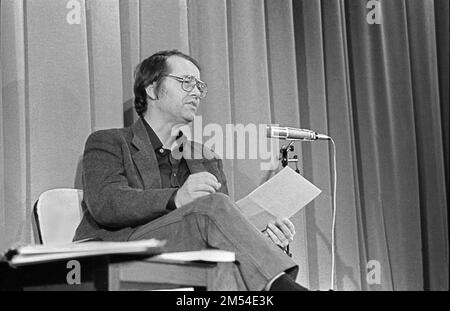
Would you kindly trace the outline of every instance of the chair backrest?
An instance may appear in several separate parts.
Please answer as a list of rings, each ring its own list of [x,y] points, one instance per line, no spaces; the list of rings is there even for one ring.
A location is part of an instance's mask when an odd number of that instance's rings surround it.
[[[34,216],[41,244],[63,244],[72,242],[76,229],[82,218],[82,211],[81,204],[83,197],[83,191],[78,189],[52,189],[41,194],[34,206]]]

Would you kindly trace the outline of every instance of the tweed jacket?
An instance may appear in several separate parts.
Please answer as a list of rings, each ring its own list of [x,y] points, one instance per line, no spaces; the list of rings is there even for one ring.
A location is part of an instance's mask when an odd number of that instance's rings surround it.
[[[84,195],[82,204],[83,214],[82,220],[76,231],[74,241],[89,238],[111,241],[125,241],[138,227],[147,223],[170,212],[165,207],[176,188],[162,188],[160,173],[156,156],[142,120],[140,119],[128,128],[102,130],[92,133],[87,140],[83,156],[83,185]],[[206,171],[214,175],[222,185],[218,192],[228,194],[226,180],[221,159],[209,149],[198,143],[186,140],[183,144],[182,154],[186,161],[191,174]]]

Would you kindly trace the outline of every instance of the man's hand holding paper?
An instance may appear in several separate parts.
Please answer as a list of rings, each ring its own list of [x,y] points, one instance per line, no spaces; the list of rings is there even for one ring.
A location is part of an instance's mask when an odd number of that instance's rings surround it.
[[[264,233],[267,237],[271,239],[274,243],[284,249],[288,246],[291,241],[292,243],[295,232],[295,225],[287,218],[282,219],[278,219],[273,223],[269,223]]]
[[[321,190],[302,176],[294,171],[289,167],[285,167],[279,172],[244,198],[236,202],[241,211],[246,217],[259,231],[263,231],[267,228],[268,224],[281,224],[282,220],[289,218],[300,210],[320,194]],[[275,234],[281,242],[282,242],[276,233],[281,234],[274,229],[270,232]],[[283,226],[273,226],[282,232]],[[286,234],[289,236],[288,232],[283,234],[286,239]],[[285,227],[289,228],[288,224],[284,223]]]

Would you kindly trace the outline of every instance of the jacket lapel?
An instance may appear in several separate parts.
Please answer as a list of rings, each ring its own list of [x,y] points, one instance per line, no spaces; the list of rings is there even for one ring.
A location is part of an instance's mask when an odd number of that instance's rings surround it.
[[[132,157],[144,183],[144,188],[161,188],[162,186],[159,168],[155,152],[151,143],[144,125],[141,119],[138,119],[131,127],[133,137],[131,143],[137,150],[135,153],[132,153]],[[182,154],[185,159],[191,174],[200,172],[209,171],[204,167],[204,162],[209,160],[204,157],[204,151],[201,144],[189,141],[188,141],[184,135],[179,142],[183,144],[183,149]]]
[[[140,174],[144,184],[144,189],[153,188],[162,188],[161,180],[159,168],[156,156],[144,125],[141,119],[138,119],[131,127],[133,137],[131,143],[137,150],[137,152],[133,153],[132,157]]]

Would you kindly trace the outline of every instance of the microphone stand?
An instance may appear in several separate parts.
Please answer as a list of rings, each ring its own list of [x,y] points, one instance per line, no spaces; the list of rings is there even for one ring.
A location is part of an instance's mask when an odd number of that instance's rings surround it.
[[[287,146],[285,145],[282,146],[280,150],[281,156],[281,163],[283,168],[287,166],[289,162],[293,162],[296,163],[296,167],[295,171],[299,174],[300,174],[300,172],[298,168],[298,159],[297,155],[294,155],[290,160],[288,157],[288,152],[291,151],[291,152],[295,150],[294,149],[293,143],[296,141],[292,140],[291,140]]]
[[[298,159],[297,155],[295,155],[291,158],[288,157],[288,151],[293,152],[294,150],[294,140],[291,140],[288,145],[283,145],[280,150],[281,156],[280,160],[283,168],[287,166],[289,162],[294,162],[296,166],[295,173],[296,171],[299,175],[301,173],[300,172],[298,168]],[[289,249],[289,244],[288,244],[285,250],[286,254],[292,258],[292,254]]]

